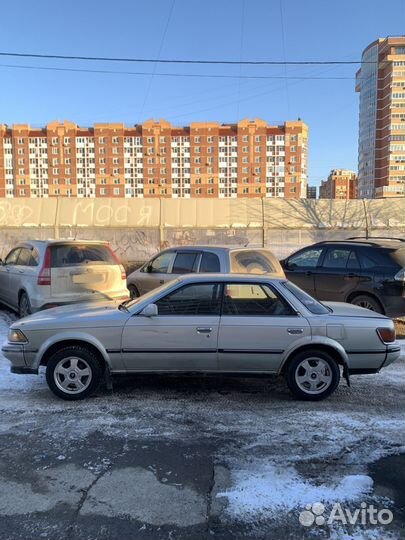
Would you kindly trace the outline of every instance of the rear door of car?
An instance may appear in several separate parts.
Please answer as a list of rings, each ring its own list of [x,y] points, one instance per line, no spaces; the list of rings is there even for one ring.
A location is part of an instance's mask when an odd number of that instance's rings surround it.
[[[18,307],[18,299],[16,299],[17,292],[15,291],[17,279],[19,275],[17,266],[17,262],[21,247],[13,248],[6,257],[3,264],[0,269],[0,299],[14,307]]]
[[[315,276],[322,260],[324,250],[324,246],[315,246],[313,247],[309,247],[298,252],[287,258],[284,264],[284,270],[287,278],[311,295],[315,295]]]
[[[344,302],[349,295],[357,286],[361,278],[361,272],[360,263],[355,249],[351,246],[328,245],[320,266],[316,269],[315,278],[315,297],[321,300],[342,301]]]
[[[245,282],[241,283],[234,281],[224,285],[223,301],[218,340],[218,354],[219,370],[224,372],[243,371],[252,371],[275,372],[279,370],[285,349],[290,346],[293,341],[311,335],[311,331],[308,321],[297,314],[293,308],[268,284],[255,282],[249,283]]]
[[[19,291],[24,290],[30,295],[30,292],[37,286],[38,270],[38,264],[39,256],[37,251],[33,247],[23,246],[19,253],[16,265],[16,270],[13,288],[14,289],[13,298],[13,304],[18,306],[18,295]]]
[[[74,301],[78,299],[94,298],[95,293],[102,297],[108,297],[109,292],[122,289],[122,281],[121,268],[107,244],[66,243],[51,246],[51,294],[55,299],[59,298]]]

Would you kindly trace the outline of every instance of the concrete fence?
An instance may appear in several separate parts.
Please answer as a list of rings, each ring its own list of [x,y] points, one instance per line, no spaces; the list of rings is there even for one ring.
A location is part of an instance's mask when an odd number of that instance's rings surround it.
[[[352,200],[348,201],[332,200],[238,199],[88,199],[51,198],[47,199],[0,199],[0,225],[1,235],[0,256],[4,257],[17,242],[28,239],[67,238],[108,240],[126,265],[131,266],[141,263],[162,248],[175,245],[202,244],[213,244],[265,246],[273,250],[278,257],[282,258],[298,248],[320,240],[346,238],[350,236],[374,236],[405,237],[405,198],[381,200]]]

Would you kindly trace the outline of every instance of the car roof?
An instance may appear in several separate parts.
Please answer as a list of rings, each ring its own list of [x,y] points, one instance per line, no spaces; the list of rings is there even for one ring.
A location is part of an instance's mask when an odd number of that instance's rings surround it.
[[[330,240],[319,242],[313,245],[316,245],[354,245],[363,247],[367,247],[403,249],[405,248],[405,240],[394,238],[366,238],[362,239],[352,238],[342,240]]]
[[[257,274],[217,273],[199,273],[197,274],[188,274],[182,275],[177,278],[177,281],[198,282],[210,282],[214,281],[219,282],[227,281],[238,282],[283,282],[287,281],[286,278],[268,276],[268,274]]]
[[[251,250],[260,251],[272,251],[267,248],[250,246],[251,247],[245,246],[240,247],[238,246],[214,245],[189,245],[185,246],[180,245],[176,246],[172,246],[161,251],[161,252],[168,251],[176,251],[174,250],[189,251],[203,250],[210,251],[216,253],[221,253],[233,251],[253,251]]]
[[[16,247],[29,244],[31,245],[45,247],[43,246],[52,245],[77,244],[98,244],[107,245],[108,243],[107,241],[91,240],[86,240],[66,238],[67,239],[52,239],[40,240],[34,239],[36,240],[26,240],[19,243]]]

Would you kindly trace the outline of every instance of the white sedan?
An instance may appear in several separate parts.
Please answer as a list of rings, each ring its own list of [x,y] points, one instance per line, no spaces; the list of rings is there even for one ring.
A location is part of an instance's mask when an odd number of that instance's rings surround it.
[[[209,274],[193,274],[170,282],[138,298],[121,303],[84,304],[51,309],[14,322],[1,352],[10,360],[13,373],[37,373],[41,365],[46,367],[46,376],[49,387],[59,397],[70,400],[77,400],[93,394],[103,379],[111,380],[110,375],[117,373],[221,373],[266,375],[273,374],[284,375],[288,385],[296,397],[307,400],[320,400],[332,394],[337,387],[342,373],[348,383],[350,374],[376,373],[399,357],[400,351],[392,321],[378,313],[345,303],[320,303],[286,279],[269,278],[263,275]]]

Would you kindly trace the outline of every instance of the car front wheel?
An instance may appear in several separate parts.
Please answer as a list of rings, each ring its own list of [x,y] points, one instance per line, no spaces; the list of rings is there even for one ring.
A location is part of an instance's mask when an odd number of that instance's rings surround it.
[[[333,393],[339,384],[340,378],[340,369],[334,358],[324,351],[314,349],[304,351],[296,355],[289,364],[286,374],[287,384],[295,396],[302,400],[317,401],[324,399]]]
[[[95,392],[99,386],[102,375],[102,367],[96,355],[90,350],[82,346],[73,346],[65,347],[54,353],[50,358],[47,364],[46,371],[46,379],[49,387],[54,394],[63,399],[68,400],[77,400],[86,398]]]
[[[128,285],[128,290],[130,294],[130,298],[138,298],[140,295],[138,290],[136,286],[134,285]]]

